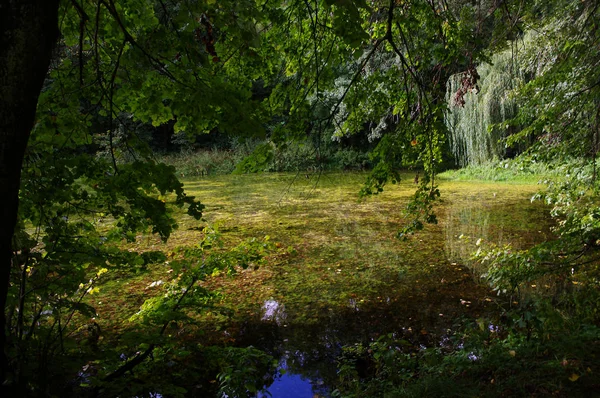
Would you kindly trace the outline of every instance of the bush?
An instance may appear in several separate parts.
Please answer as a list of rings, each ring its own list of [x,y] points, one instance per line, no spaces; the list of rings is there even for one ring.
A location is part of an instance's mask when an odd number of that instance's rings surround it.
[[[200,177],[219,174],[229,174],[238,168],[238,172],[257,172],[261,171],[274,172],[287,172],[329,170],[361,170],[370,169],[372,165],[368,153],[348,148],[341,148],[332,144],[327,145],[323,144],[318,149],[312,142],[302,143],[292,142],[279,147],[275,147],[267,141],[249,141],[242,143],[232,144],[232,150],[223,150],[214,148],[210,150],[195,150],[187,149],[175,154],[162,155],[159,160],[176,168],[179,175],[183,177]]]
[[[210,175],[225,174],[231,173],[239,162],[250,153],[242,150],[214,150],[186,151],[177,154],[165,155],[159,158],[160,161],[175,167],[179,176],[183,177],[201,177]]]

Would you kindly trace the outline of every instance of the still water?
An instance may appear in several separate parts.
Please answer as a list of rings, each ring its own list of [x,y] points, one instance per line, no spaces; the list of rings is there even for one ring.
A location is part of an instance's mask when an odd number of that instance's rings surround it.
[[[404,243],[399,241],[394,236],[405,220],[403,213],[404,204],[415,188],[410,179],[389,189],[380,196],[363,202],[355,200],[356,181],[344,182],[348,177],[325,177],[317,184],[302,187],[290,184],[287,191],[276,196],[244,180],[245,191],[225,194],[229,202],[222,206],[237,209],[238,213],[223,215],[221,221],[233,220],[244,228],[258,228],[295,249],[280,265],[263,271],[262,279],[252,282],[268,292],[260,295],[255,288],[247,292],[258,302],[247,305],[248,315],[228,332],[236,337],[236,344],[260,348],[279,360],[277,373],[269,376],[264,391],[257,396],[310,398],[329,397],[338,378],[336,361],[344,347],[371,343],[387,333],[409,341],[415,350],[442,345],[459,318],[476,318],[495,309],[492,304],[498,297],[479,279],[482,273],[469,258],[482,242],[513,245],[520,249],[552,238],[546,208],[529,200],[540,187],[519,185],[454,182],[441,182],[442,198],[436,209],[439,224],[430,226]]]

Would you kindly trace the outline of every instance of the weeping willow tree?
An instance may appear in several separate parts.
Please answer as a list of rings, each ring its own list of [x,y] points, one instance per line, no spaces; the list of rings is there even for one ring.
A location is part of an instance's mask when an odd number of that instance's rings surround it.
[[[463,75],[458,73],[450,78],[446,97],[450,107],[446,119],[450,134],[450,143],[452,151],[458,165],[462,167],[469,165],[481,164],[491,160],[503,158],[507,154],[507,149],[503,139],[512,133],[515,127],[510,127],[502,122],[515,117],[517,110],[516,102],[511,93],[523,79],[523,72],[515,60],[514,51],[506,50],[493,56],[490,64],[484,63],[477,68],[480,78],[478,85],[467,92],[461,92]]]

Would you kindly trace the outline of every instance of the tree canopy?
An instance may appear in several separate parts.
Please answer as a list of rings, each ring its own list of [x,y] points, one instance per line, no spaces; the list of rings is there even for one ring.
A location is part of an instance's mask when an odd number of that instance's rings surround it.
[[[546,196],[564,222],[565,252],[575,244],[580,254],[598,246],[597,209],[571,206],[588,194],[586,184],[596,187],[596,158],[599,132],[598,1],[439,0],[201,0],[1,0],[0,5],[0,200],[4,220],[0,236],[0,303],[3,309],[2,339],[2,379],[17,391],[40,392],[52,382],[49,364],[65,353],[64,336],[75,313],[94,314],[82,301],[106,267],[136,267],[163,257],[164,253],[139,253],[122,249],[120,244],[148,231],[166,240],[177,226],[172,209],[183,206],[191,217],[202,218],[203,205],[186,194],[174,168],[159,162],[140,132],[143,128],[170,125],[174,131],[191,137],[213,131],[237,137],[263,137],[266,143],[237,167],[239,172],[259,171],[275,150],[293,141],[314,140],[319,161],[319,142],[361,134],[375,144],[371,156],[374,166],[362,191],[366,195],[381,192],[388,181],[398,181],[398,167],[422,167],[425,173],[410,205],[415,220],[399,233],[402,237],[436,220],[432,203],[439,195],[435,175],[452,157],[448,119],[452,109],[463,106],[479,92],[482,65],[501,61],[492,54],[504,54],[506,65],[514,64],[514,84],[493,96],[509,95],[513,112],[485,122],[508,145],[519,144],[538,160],[572,156],[594,165],[591,174],[573,179],[578,191],[566,184]],[[173,294],[147,311],[161,332],[134,359],[122,365],[112,357],[97,380],[111,382],[151,355],[170,319],[175,319],[193,294],[177,294],[174,287]],[[180,265],[185,275],[175,285],[187,289],[216,269],[228,268],[228,258],[207,256],[205,241],[195,253],[186,253]],[[228,255],[246,265],[259,258],[265,245],[254,243]],[[558,253],[554,249],[540,254],[541,262]],[[27,361],[42,354],[37,368]]]

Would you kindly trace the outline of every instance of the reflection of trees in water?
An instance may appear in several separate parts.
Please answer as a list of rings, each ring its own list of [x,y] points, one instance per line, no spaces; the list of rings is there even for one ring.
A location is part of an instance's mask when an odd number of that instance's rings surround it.
[[[491,244],[499,246],[509,245],[515,249],[525,249],[549,239],[551,235],[550,231],[551,221],[548,215],[548,210],[543,204],[536,202],[532,203],[526,200],[493,203],[476,198],[466,202],[462,201],[454,203],[448,208],[445,226],[445,248],[448,259],[453,262],[466,264],[473,270],[477,277],[486,272],[486,269],[482,269],[471,259],[480,247],[484,247]]]
[[[485,270],[474,269],[475,264],[470,260],[472,256],[477,250],[477,244],[483,241],[499,244],[504,243],[504,228],[492,227],[490,220],[491,216],[491,212],[489,208],[465,206],[461,203],[450,207],[448,213],[445,231],[445,244],[446,254],[450,261],[465,264],[472,268],[478,278]]]
[[[285,374],[291,376],[300,375],[306,382],[311,384],[313,393],[322,397],[330,396],[331,387],[338,382],[336,360],[341,353],[343,345],[352,345],[358,343],[367,344],[381,334],[394,332],[402,323],[388,314],[402,312],[399,308],[393,309],[389,306],[401,306],[397,301],[390,301],[382,308],[379,303],[376,308],[362,307],[357,311],[358,304],[335,309],[321,309],[315,321],[308,323],[295,322],[292,305],[287,315],[283,302],[270,299],[264,302],[261,315],[252,321],[246,322],[238,342],[240,346],[252,345],[264,350],[279,360],[279,369],[285,369]],[[278,375],[274,374],[272,383],[277,379]]]
[[[484,306],[477,299],[487,289],[477,285],[457,267],[436,266],[427,268],[428,273],[422,273],[422,257],[416,257],[413,263],[403,265],[407,273],[398,279],[398,269],[389,270],[390,274],[381,275],[384,282],[366,297],[350,295],[343,300],[325,303],[320,295],[309,286],[303,287],[313,299],[297,302],[294,294],[277,296],[261,303],[253,318],[244,321],[236,340],[239,346],[254,346],[269,353],[279,361],[278,369],[287,371],[278,383],[297,382],[299,377],[312,388],[313,393],[319,396],[328,396],[327,392],[338,383],[337,361],[343,353],[342,347],[361,345],[365,347],[382,336],[389,334],[410,343],[401,349],[414,350],[439,345],[454,319],[462,315],[481,314]],[[446,256],[454,261],[464,263],[477,248],[477,239],[502,244],[511,243],[518,247],[525,247],[544,238],[545,234],[537,234],[537,230],[545,218],[543,208],[524,199],[517,203],[517,199],[500,200],[489,193],[489,201],[480,198],[448,204],[445,210],[445,236],[436,235],[419,247],[430,247],[445,238]],[[277,382],[279,374],[274,373],[268,384]],[[457,282],[439,285],[440,280]],[[470,239],[458,239],[459,235],[470,236]]]
[[[356,346],[367,346],[382,336],[391,335],[408,343],[400,348],[410,352],[438,345],[441,337],[448,330],[448,326],[440,316],[440,312],[447,313],[449,297],[444,293],[436,294],[430,293],[417,297],[408,298],[404,292],[395,294],[390,291],[388,295],[382,295],[380,301],[365,301],[350,299],[339,307],[313,308],[315,318],[309,322],[295,313],[303,309],[295,308],[294,303],[271,299],[262,304],[262,311],[253,319],[244,323],[237,344],[241,346],[253,345],[267,352],[279,361],[279,369],[286,369],[286,375],[295,377],[299,375],[312,387],[313,394],[322,397],[328,396],[332,386],[336,386],[339,381],[337,370],[338,361],[343,352],[343,347]],[[435,315],[432,320],[424,314],[424,309],[431,307]],[[275,373],[269,380],[268,386],[277,381],[279,375]],[[458,298],[454,297],[450,301],[458,303]],[[465,307],[458,304],[449,304],[461,307]]]

